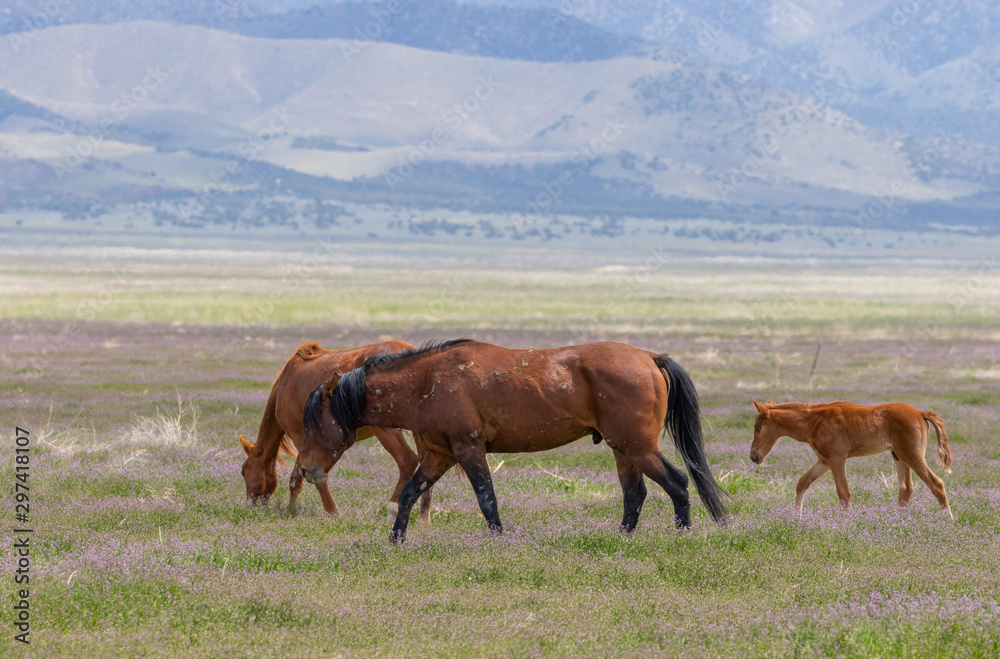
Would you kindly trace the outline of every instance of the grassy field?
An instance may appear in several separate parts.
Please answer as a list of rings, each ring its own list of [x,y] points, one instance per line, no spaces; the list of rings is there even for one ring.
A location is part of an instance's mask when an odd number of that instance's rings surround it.
[[[1000,411],[1000,303],[995,270],[889,272],[885,271],[623,268],[551,272],[393,269],[78,261],[0,265],[0,400],[4,480],[13,483],[15,425],[31,431],[31,656],[640,656],[998,656],[1000,647],[1000,444],[995,440]],[[528,348],[612,338],[673,355],[691,374],[701,393],[707,452],[715,475],[729,493],[730,525],[718,528],[696,501],[692,531],[674,532],[669,499],[653,485],[635,536],[620,536],[621,496],[609,449],[583,441],[552,453],[490,456],[506,535],[489,538],[468,482],[449,473],[436,488],[431,526],[414,525],[405,548],[390,547],[385,505],[395,478],[395,464],[376,443],[364,442],[349,450],[330,477],[343,516],[329,519],[308,484],[298,517],[284,513],[285,486],[267,508],[244,503],[238,434],[254,437],[272,379],[302,339],[342,348],[390,337],[411,341],[464,336]],[[855,508],[840,511],[829,475],[814,484],[801,517],[792,509],[795,481],[815,460],[809,448],[784,438],[761,467],[749,462],[753,399],[874,402],[901,400],[944,416],[956,459],[953,475],[929,460],[946,484],[956,519],[943,515],[922,482],[909,509],[897,509],[894,470],[888,454],[847,463]],[[6,620],[13,619],[15,556],[3,553]],[[13,486],[9,486],[2,542],[13,546]],[[2,654],[27,657],[8,623]],[[681,463],[664,439],[667,458]]]

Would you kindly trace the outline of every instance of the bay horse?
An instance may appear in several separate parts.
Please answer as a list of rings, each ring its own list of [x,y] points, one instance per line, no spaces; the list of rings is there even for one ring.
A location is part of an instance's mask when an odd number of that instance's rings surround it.
[[[404,542],[411,509],[418,494],[429,488],[457,462],[467,474],[491,533],[503,531],[486,453],[534,452],[557,448],[590,434],[596,444],[602,440],[612,449],[624,498],[623,532],[635,530],[646,493],[643,474],[661,486],[673,502],[676,526],[686,529],[691,524],[687,475],[665,459],[658,446],[661,427],[666,426],[696,485],[701,499],[714,519],[723,523],[726,512],[721,499],[722,490],[712,476],[704,454],[696,389],[686,371],[670,357],[611,342],[538,350],[513,350],[461,338],[366,360],[364,365],[340,376],[334,375],[311,393],[302,418],[306,431],[299,460],[302,475],[312,483],[322,483],[342,453],[354,443],[357,428],[368,425],[403,427],[421,435],[426,452],[401,495],[391,538],[396,543]]]
[[[242,468],[247,500],[264,503],[276,490],[278,478],[277,461],[288,464],[278,453],[296,456],[302,444],[304,432],[302,424],[303,410],[311,391],[333,374],[361,366],[368,357],[413,349],[411,344],[400,341],[387,341],[341,351],[328,350],[313,342],[303,343],[284,366],[272,387],[259,428],[256,443],[249,443],[240,436],[240,442],[247,456]],[[359,439],[375,436],[395,461],[399,470],[399,477],[388,506],[390,513],[395,514],[395,504],[404,486],[416,469],[418,460],[398,428],[368,427],[359,429]],[[296,512],[297,500],[303,486],[297,460],[290,476],[289,512]],[[316,485],[325,510],[332,515],[339,515],[339,510],[326,482]],[[429,521],[431,498],[428,490],[421,501],[420,521]]]
[[[848,458],[877,454],[889,450],[894,458],[899,486],[898,500],[899,506],[906,506],[913,492],[911,468],[928,487],[944,510],[951,513],[943,481],[932,472],[924,457],[929,438],[928,423],[934,427],[937,440],[937,458],[950,474],[953,459],[943,421],[935,412],[918,410],[903,403],[863,406],[843,401],[820,404],[792,403],[776,404],[769,400],[763,405],[753,400],[758,412],[749,459],[760,465],[779,437],[787,436],[810,445],[819,460],[797,481],[795,505],[801,513],[804,496],[810,485],[828,471],[832,471],[840,504],[849,509],[851,499],[846,476],[845,463]]]

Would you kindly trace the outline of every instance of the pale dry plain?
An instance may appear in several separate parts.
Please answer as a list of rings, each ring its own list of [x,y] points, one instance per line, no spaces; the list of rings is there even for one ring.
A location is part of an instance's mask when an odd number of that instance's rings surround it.
[[[210,261],[160,257],[156,260],[7,259],[0,268],[0,405],[6,482],[12,482],[14,425],[32,432],[31,521],[34,526],[31,656],[390,656],[718,655],[810,656],[996,656],[1000,651],[1000,449],[1000,274],[995,261],[970,262],[968,269],[852,270],[766,264],[540,269],[305,266],[237,257]],[[720,529],[696,502],[693,531],[673,532],[669,500],[653,488],[634,537],[618,534],[622,500],[608,449],[585,441],[545,454],[490,456],[506,534],[497,540],[487,535],[468,482],[447,474],[437,489],[432,526],[414,528],[406,548],[389,547],[385,503],[394,480],[394,464],[378,445],[363,442],[348,452],[331,477],[343,517],[326,518],[313,491],[305,490],[301,515],[289,517],[278,504],[288,497],[281,487],[274,505],[256,509],[244,503],[237,435],[254,436],[272,379],[302,339],[344,348],[391,336],[410,341],[467,336],[517,347],[541,347],[611,338],[671,354],[688,369],[701,393],[708,460],[730,496],[731,523]],[[812,487],[801,519],[792,509],[795,480],[815,460],[807,447],[782,439],[763,467],[749,463],[753,399],[903,401],[944,416],[955,455],[954,473],[944,477],[956,518],[946,519],[921,483],[908,510],[896,508],[893,464],[888,455],[854,460],[847,466],[856,508],[841,511],[828,476]],[[2,571],[13,575],[13,556],[5,552]],[[10,547],[12,523],[4,523],[3,542]],[[6,615],[14,601],[7,576]],[[13,523],[13,501],[2,512]],[[664,439],[668,459],[680,461]]]

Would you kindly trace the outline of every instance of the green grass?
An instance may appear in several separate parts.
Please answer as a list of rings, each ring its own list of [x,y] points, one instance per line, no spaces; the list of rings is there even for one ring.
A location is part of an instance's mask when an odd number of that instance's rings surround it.
[[[964,281],[961,272],[906,273],[868,290],[845,272],[656,271],[634,291],[621,273],[316,270],[300,289],[283,290],[280,269],[236,265],[131,266],[132,281],[110,300],[99,295],[113,275],[84,262],[0,269],[0,282],[11,286],[0,299],[0,392],[6,420],[33,430],[33,656],[704,656],[983,657],[999,655],[996,539],[1000,529],[1000,474],[995,436],[1000,400],[989,374],[1000,302],[988,296],[947,317],[930,336],[919,329],[947,308],[948,287]],[[609,338],[669,352],[690,371],[702,395],[707,450],[713,471],[729,494],[730,525],[714,526],[693,493],[694,530],[675,532],[669,499],[651,483],[637,533],[627,538],[616,531],[622,504],[612,455],[588,439],[546,454],[490,456],[506,535],[489,538],[467,481],[448,473],[437,486],[431,526],[413,524],[407,546],[390,546],[385,505],[396,478],[395,465],[373,439],[351,448],[332,473],[332,488],[343,515],[330,520],[307,484],[298,516],[285,512],[287,468],[271,505],[256,508],[245,504],[238,435],[253,439],[271,382],[299,342],[310,338],[334,347],[375,341],[383,334],[418,342],[430,336],[468,335],[520,347]],[[816,460],[809,447],[781,439],[763,467],[747,460],[754,412],[749,400],[900,400],[943,414],[956,454],[954,474],[943,474],[956,517],[946,521],[920,482],[911,509],[896,510],[891,458],[883,455],[848,462],[855,512],[840,510],[828,475],[811,487],[802,519],[790,509],[798,477]],[[126,436],[137,420],[178,411],[178,398],[199,412],[193,442],[180,446]],[[276,292],[280,298],[266,315],[257,304]],[[9,483],[15,474],[8,452],[0,476]],[[23,649],[3,640],[3,656],[24,656]],[[906,358],[900,348],[915,337],[918,354]],[[93,302],[94,322],[73,323]],[[0,438],[9,452],[12,428],[2,428]],[[815,373],[809,376],[817,343],[823,344]],[[59,346],[38,360],[39,345]],[[667,459],[680,461],[665,439]]]

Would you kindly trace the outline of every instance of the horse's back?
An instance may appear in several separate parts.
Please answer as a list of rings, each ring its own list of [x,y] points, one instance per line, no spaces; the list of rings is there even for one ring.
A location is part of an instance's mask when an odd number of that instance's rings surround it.
[[[662,424],[666,403],[666,383],[648,352],[623,344],[608,342],[536,350],[510,349],[485,343],[467,342],[435,354],[418,368],[424,369],[421,400],[435,407],[434,419],[448,418],[457,423],[484,424],[491,439],[489,451],[513,452],[547,450],[564,444],[607,425],[616,434],[639,421],[654,417],[654,435]]]
[[[411,344],[396,339],[343,350],[332,350],[323,348],[316,342],[304,342],[285,364],[276,381],[277,392],[276,413],[279,423],[298,444],[301,440],[301,421],[304,407],[310,393],[335,373],[345,373],[364,365],[366,359],[377,354],[402,352],[412,348]]]
[[[845,401],[839,401],[830,403],[810,406],[810,411],[823,416],[821,424],[846,438],[852,447],[851,455],[867,455],[883,451],[920,438],[926,433],[926,425],[922,412],[911,406],[904,403],[889,403],[870,406],[860,405]]]

